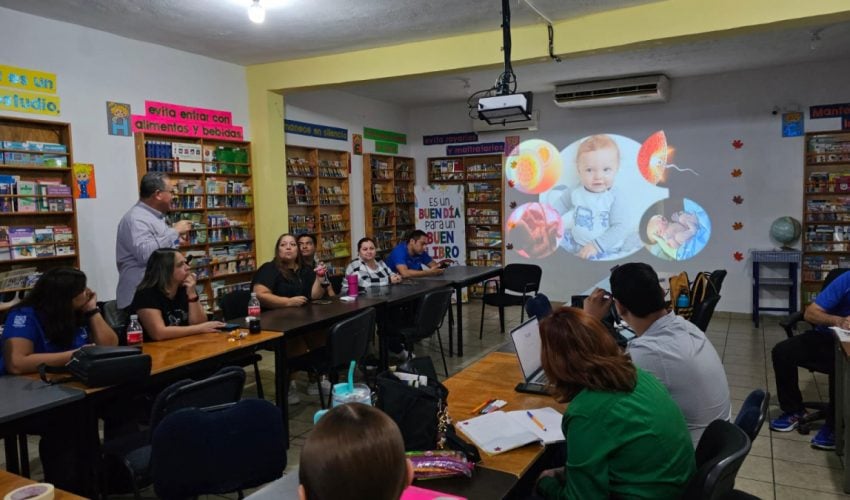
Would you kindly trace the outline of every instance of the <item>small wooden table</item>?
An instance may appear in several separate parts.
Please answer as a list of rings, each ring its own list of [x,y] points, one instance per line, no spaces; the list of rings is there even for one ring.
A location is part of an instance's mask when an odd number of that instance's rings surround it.
[[[518,382],[522,381],[522,375],[516,355],[507,353],[494,352],[446,380],[443,384],[449,389],[448,408],[452,421],[456,422],[472,418],[471,411],[486,400],[494,398],[507,401],[506,411],[537,408],[548,406],[564,412],[566,404],[557,403],[552,397],[515,392],[514,388]],[[539,444],[531,444],[518,449],[492,456],[479,449],[482,459],[478,466],[508,473],[521,478],[543,454],[545,447]]]
[[[0,497],[4,496],[11,491],[18,488],[36,483],[36,482],[26,478],[21,477],[6,471],[0,469]],[[55,489],[55,494],[54,498],[58,500],[83,500],[84,498],[59,489]]]

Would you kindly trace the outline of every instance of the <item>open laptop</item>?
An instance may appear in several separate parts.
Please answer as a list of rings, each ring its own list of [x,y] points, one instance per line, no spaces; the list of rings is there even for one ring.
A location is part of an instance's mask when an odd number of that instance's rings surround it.
[[[546,389],[547,381],[541,362],[541,342],[537,317],[528,320],[511,331],[510,335],[516,351],[524,380],[515,387],[516,392],[550,395]]]

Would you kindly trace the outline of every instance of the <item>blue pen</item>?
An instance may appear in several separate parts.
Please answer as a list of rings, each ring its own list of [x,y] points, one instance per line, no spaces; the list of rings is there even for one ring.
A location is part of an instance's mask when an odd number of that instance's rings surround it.
[[[529,418],[541,429],[545,432],[547,432],[547,430],[545,426],[529,411],[526,412]]]

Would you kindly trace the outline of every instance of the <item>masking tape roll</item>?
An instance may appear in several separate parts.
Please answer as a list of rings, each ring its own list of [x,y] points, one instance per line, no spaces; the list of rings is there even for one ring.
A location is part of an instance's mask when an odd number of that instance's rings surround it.
[[[55,491],[53,484],[43,483],[37,483],[18,488],[5,495],[4,500],[53,500]]]

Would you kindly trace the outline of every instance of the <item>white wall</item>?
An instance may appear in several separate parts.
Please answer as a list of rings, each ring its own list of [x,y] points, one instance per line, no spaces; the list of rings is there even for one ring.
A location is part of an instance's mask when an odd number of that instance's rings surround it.
[[[589,134],[598,133],[620,134],[641,142],[657,130],[665,130],[669,144],[676,149],[674,164],[698,171],[699,176],[678,173],[671,176],[667,185],[672,195],[692,198],[706,208],[712,220],[712,237],[706,247],[693,259],[680,262],[664,262],[642,250],[627,259],[648,262],[657,270],[675,272],[686,269],[692,277],[697,271],[724,268],[729,271],[718,310],[749,313],[751,301],[751,264],[748,253],[750,249],[771,249],[778,246],[768,235],[769,224],[777,217],[787,215],[802,219],[803,138],[781,138],[780,117],[770,113],[775,106],[784,107],[794,102],[807,112],[810,105],[850,101],[846,82],[850,81],[850,66],[846,62],[832,62],[764,69],[673,80],[672,98],[668,103],[579,110],[568,110],[555,107],[549,94],[536,94],[535,105],[540,111],[540,128],[535,132],[487,134],[480,137],[480,142],[500,141],[507,135],[521,135],[522,139],[537,138],[548,140],[560,149]],[[421,135],[471,130],[464,103],[453,105],[411,110],[409,130],[420,182],[426,179],[426,157],[445,156],[445,146],[421,146]],[[538,263],[544,268],[543,290],[555,300],[564,300],[590,287],[606,275],[614,262],[587,262],[560,251]],[[839,119],[807,120],[806,131],[839,129]],[[763,303],[778,305],[783,292],[762,291]],[[506,251],[506,262],[518,262],[524,259],[512,251]],[[745,146],[737,151],[730,144],[735,139],[743,140]],[[733,168],[742,168],[743,176],[737,179],[730,176]],[[739,193],[744,199],[743,205],[735,205],[731,198]],[[738,262],[732,258],[735,251],[744,252],[745,260]],[[745,225],[741,231],[734,231],[731,224],[739,220]]]
[[[287,145],[311,147],[352,152],[351,136],[355,133],[363,135],[363,127],[374,128],[396,132],[405,133],[407,129],[408,110],[385,102],[366,98],[335,90],[324,90],[291,94],[285,97],[285,118],[293,120],[348,129],[349,135],[348,142],[287,133],[285,139]],[[365,235],[363,176],[363,156],[351,154],[350,192],[352,255],[357,255],[352,245]],[[411,143],[414,139],[408,135],[408,145],[399,145],[398,156],[411,156]],[[363,138],[363,153],[374,153],[374,141]]]
[[[115,233],[120,216],[138,199],[138,191],[133,137],[108,136],[105,106],[106,100],[129,103],[134,114],[144,114],[144,100],[155,100],[190,106],[232,111],[234,125],[243,126],[249,141],[247,94],[244,68],[239,66],[147,43],[135,41],[98,31],[0,8],[0,46],[4,47],[0,63],[57,74],[58,95],[61,99],[61,115],[55,118],[19,113],[2,113],[23,118],[46,119],[72,123],[74,161],[95,164],[97,187],[97,199],[78,201],[81,266],[88,276],[90,285],[102,300],[114,298],[118,275],[115,263]]]

